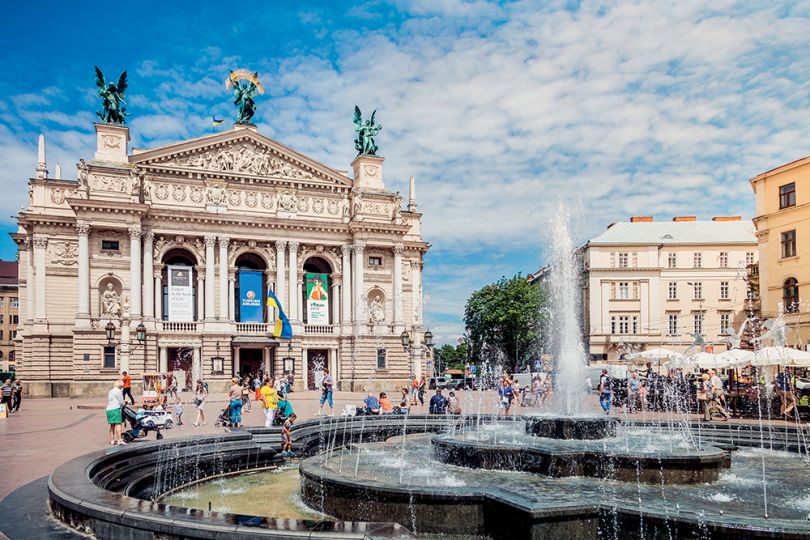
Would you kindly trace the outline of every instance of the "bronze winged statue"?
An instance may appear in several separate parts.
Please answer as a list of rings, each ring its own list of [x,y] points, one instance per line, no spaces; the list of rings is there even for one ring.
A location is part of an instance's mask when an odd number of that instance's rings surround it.
[[[234,99],[234,104],[237,105],[238,111],[236,123],[250,125],[256,110],[255,98],[258,92],[264,94],[264,89],[260,82],[258,73],[243,69],[231,71],[226,82],[226,90],[233,87]]]
[[[98,94],[102,101],[102,110],[96,112],[102,122],[112,124],[123,125],[126,121],[126,105],[124,97],[128,84],[126,70],[121,74],[116,84],[106,82],[103,74],[99,68],[95,66],[96,78],[96,84],[98,88]]]
[[[354,142],[359,155],[367,155],[376,156],[378,148],[373,138],[382,130],[382,125],[375,123],[376,108],[373,112],[370,119],[363,121],[361,112],[358,106],[355,106],[354,115],[354,124],[357,137]]]

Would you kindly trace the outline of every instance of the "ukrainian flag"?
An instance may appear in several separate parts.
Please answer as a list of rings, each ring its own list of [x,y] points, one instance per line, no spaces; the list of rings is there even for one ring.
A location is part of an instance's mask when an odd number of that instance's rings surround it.
[[[280,337],[283,339],[292,339],[292,328],[288,319],[281,306],[281,304],[272,290],[268,290],[267,306],[273,307],[278,310],[278,316],[273,333],[275,337]]]
[[[221,125],[224,121],[225,120],[219,120],[212,116],[212,126],[217,126]]]

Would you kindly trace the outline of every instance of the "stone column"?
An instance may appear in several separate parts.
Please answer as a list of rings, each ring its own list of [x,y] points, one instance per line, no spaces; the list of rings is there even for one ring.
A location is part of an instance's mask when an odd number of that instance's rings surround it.
[[[154,298],[154,305],[155,319],[159,321],[163,320],[163,308],[162,303],[163,295],[162,276],[161,267],[153,268],[153,274],[154,286],[153,290]]]
[[[120,359],[119,372],[130,371],[129,365],[131,349],[130,336],[130,324],[131,320],[129,315],[125,311],[121,320],[121,342],[119,350],[120,354]]]
[[[394,332],[399,335],[404,330],[403,311],[403,291],[402,268],[402,257],[404,250],[403,244],[398,244],[393,247],[394,258],[393,267],[393,283],[394,289],[393,300],[394,312],[393,317],[394,321]]]
[[[204,319],[204,296],[205,284],[202,271],[203,269],[198,266],[197,269],[197,283],[196,294],[197,312],[197,316],[196,320],[200,321]]]
[[[215,264],[215,258],[214,249],[216,241],[216,237],[212,235],[205,237],[206,252],[205,261],[206,266],[205,279],[205,319],[212,320],[215,318],[214,304]]]
[[[154,306],[154,299],[153,282],[150,278],[153,274],[153,265],[154,257],[153,248],[154,234],[151,230],[144,234],[144,243],[143,276],[144,280],[143,287],[143,313],[146,318],[153,318],[155,313]]]
[[[329,352],[329,361],[328,363],[330,372],[336,385],[338,382],[338,348],[331,348]],[[333,387],[337,390],[337,386]]]
[[[270,375],[272,371],[271,362],[270,357],[271,359],[270,351],[271,353],[271,347],[263,347],[263,367],[264,375]]]
[[[332,289],[330,298],[332,303],[331,308],[331,325],[336,326],[341,324],[340,298],[341,298],[340,292],[342,284],[342,278],[337,274],[332,274],[331,278],[332,282]]]
[[[229,237],[220,236],[219,239],[219,287],[220,297],[219,316],[220,320],[226,320],[229,312],[228,289],[228,251]]]
[[[130,313],[133,320],[138,320],[141,316],[141,297],[142,293],[141,278],[141,236],[142,232],[139,225],[133,225],[128,228],[130,239]]]
[[[33,240],[34,256],[35,282],[35,292],[36,290],[35,300],[34,319],[38,322],[46,322],[47,315],[46,312],[46,252],[48,241],[47,237],[35,236]]]
[[[412,324],[415,326],[421,326],[422,321],[421,310],[421,263],[418,261],[411,261],[412,281],[412,299],[413,313]]]
[[[289,310],[285,296],[285,250],[287,245],[287,241],[276,241],[276,276],[274,293],[282,307],[288,314]]]
[[[351,256],[352,248],[349,244],[341,246],[342,256],[342,296],[341,300],[342,306],[342,322],[346,324],[350,323],[352,319],[352,304]]]
[[[307,349],[303,348],[301,352],[302,357],[301,368],[300,372],[302,380],[302,385],[303,390],[308,390],[308,368],[307,353]]]
[[[273,272],[270,270],[265,270],[266,291],[274,290],[273,276]],[[266,318],[266,322],[271,322],[275,320],[275,310],[271,308],[268,308]],[[265,297],[262,301],[266,303],[266,293]]]
[[[296,319],[299,321],[304,321],[303,315],[304,303],[302,299],[303,298],[304,276],[304,272],[302,271],[297,273],[296,300],[298,311]]]
[[[78,236],[78,301],[77,318],[87,318],[90,316],[89,295],[89,236],[90,226],[86,223],[77,223],[76,228]]]
[[[232,350],[233,352],[233,376],[238,378],[240,367],[240,346],[234,346]]]
[[[364,331],[365,325],[367,321],[366,314],[366,300],[364,293],[365,289],[364,280],[364,255],[365,243],[357,240],[354,245],[354,274],[355,280],[354,295],[355,299],[354,306],[355,321],[359,331]]]
[[[35,279],[34,274],[34,254],[33,239],[30,237],[26,239],[27,254],[26,259],[26,318],[31,322],[34,318]]]
[[[199,379],[203,379],[203,371],[202,367],[200,347],[193,347],[192,368],[192,388],[196,387],[196,381]]]
[[[299,241],[289,241],[289,271],[288,275],[289,289],[289,299],[287,311],[288,318],[293,322],[297,322],[300,320],[298,316],[298,305],[299,301],[298,292],[298,272],[297,267]]]
[[[229,271],[228,278],[228,294],[229,308],[228,315],[230,321],[235,321],[235,270]]]
[[[159,371],[163,373],[168,372],[168,349],[165,347],[159,347]]]

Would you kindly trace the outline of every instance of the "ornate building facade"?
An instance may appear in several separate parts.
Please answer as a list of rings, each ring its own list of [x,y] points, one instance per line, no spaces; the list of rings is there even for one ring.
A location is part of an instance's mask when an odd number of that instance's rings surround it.
[[[428,245],[422,240],[413,181],[406,209],[401,196],[384,188],[381,156],[358,156],[352,164],[353,177],[322,164],[258,133],[253,126],[236,125],[233,129],[148,150],[128,149],[129,131],[124,125],[96,124],[96,158],[77,164],[77,180],[48,177],[42,138],[36,176],[29,183],[29,206],[19,214],[19,230],[13,236],[20,249],[20,319],[17,369],[30,395],[73,396],[103,392],[124,369],[138,382],[142,373],[175,372],[183,387],[198,379],[223,385],[234,374],[262,371],[276,375],[293,372],[296,388],[315,388],[324,368],[329,367],[340,389],[392,388],[400,385],[412,374],[421,375],[425,363],[418,346],[405,351],[399,337],[406,329],[417,343],[422,333],[422,264]],[[272,289],[293,326],[293,340],[279,340],[272,331],[277,314],[263,301]],[[144,341],[135,340],[139,324],[145,331]]]

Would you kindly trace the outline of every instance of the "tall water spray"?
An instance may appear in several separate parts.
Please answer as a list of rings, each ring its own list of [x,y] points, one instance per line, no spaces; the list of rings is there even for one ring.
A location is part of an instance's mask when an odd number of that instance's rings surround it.
[[[550,294],[549,325],[552,334],[553,354],[556,366],[556,389],[555,406],[560,413],[568,415],[578,414],[584,397],[585,379],[585,352],[582,341],[582,333],[579,320],[582,290],[579,281],[579,270],[574,246],[569,231],[569,215],[564,205],[560,204],[551,222],[550,233],[551,261],[548,288]]]

